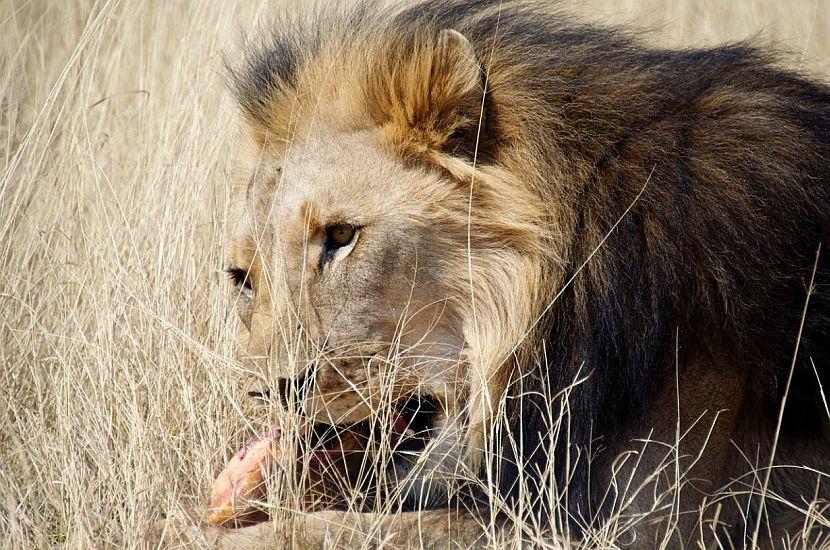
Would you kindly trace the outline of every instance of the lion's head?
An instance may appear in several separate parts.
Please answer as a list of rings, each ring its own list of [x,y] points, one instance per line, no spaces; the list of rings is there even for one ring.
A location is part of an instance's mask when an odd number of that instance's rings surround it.
[[[372,55],[387,62],[357,63],[369,42],[331,44],[331,59],[350,59],[348,66],[319,63],[329,56],[296,51],[291,73],[261,81],[251,72],[237,74],[236,85],[248,126],[238,194],[238,219],[231,238],[229,272],[235,284],[247,358],[302,414],[327,425],[354,426],[391,407],[393,432],[417,425],[422,439],[432,439],[437,425],[452,433],[454,457],[477,461],[484,426],[495,410],[510,369],[535,321],[543,298],[539,284],[548,267],[548,230],[538,201],[511,172],[495,163],[476,166],[475,138],[483,122],[484,83],[479,60],[466,38],[456,31],[436,29],[434,35],[419,36],[417,46],[388,37]]]

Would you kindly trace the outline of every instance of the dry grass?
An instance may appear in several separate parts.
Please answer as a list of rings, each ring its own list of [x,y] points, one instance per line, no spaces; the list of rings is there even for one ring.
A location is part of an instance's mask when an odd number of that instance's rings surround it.
[[[136,534],[182,502],[199,503],[226,456],[255,430],[239,388],[244,377],[234,361],[233,324],[222,268],[235,112],[221,77],[221,53],[232,50],[242,33],[279,5],[264,1],[235,3],[80,0],[69,2],[0,0],[0,240],[0,430],[0,541],[9,547],[67,547],[137,546]],[[697,44],[744,37],[763,28],[767,37],[785,42],[795,53],[791,63],[818,74],[830,72],[830,14],[821,1],[599,0],[573,7],[592,18],[658,26],[652,39],[664,45]]]

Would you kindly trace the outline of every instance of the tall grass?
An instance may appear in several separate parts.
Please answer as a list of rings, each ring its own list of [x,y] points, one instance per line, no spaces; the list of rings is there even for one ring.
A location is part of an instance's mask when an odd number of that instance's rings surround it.
[[[234,360],[234,317],[222,273],[236,113],[222,78],[221,54],[234,51],[241,35],[281,5],[271,2],[158,2],[151,0],[76,0],[71,2],[0,0],[0,427],[0,544],[9,547],[135,547],[147,526],[183,505],[202,505],[209,484],[230,453],[264,424],[241,390],[247,379]],[[768,38],[785,42],[794,53],[791,63],[818,74],[830,71],[830,15],[820,2],[751,1],[598,0],[572,7],[588,17],[656,26],[651,39],[665,45],[688,45],[740,38],[763,29]]]

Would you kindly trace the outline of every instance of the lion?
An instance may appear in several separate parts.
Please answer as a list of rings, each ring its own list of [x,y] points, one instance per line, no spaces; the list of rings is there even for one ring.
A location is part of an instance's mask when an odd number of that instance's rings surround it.
[[[821,388],[830,387],[830,263],[820,247],[830,242],[830,88],[782,68],[775,52],[746,43],[679,51],[650,48],[624,30],[583,25],[538,2],[499,0],[423,0],[407,6],[380,7],[372,3],[283,14],[263,41],[247,46],[244,63],[233,64],[231,81],[246,128],[229,257],[247,367],[259,373],[286,413],[310,422],[317,443],[342,452],[345,433],[362,441],[347,450],[372,459],[342,469],[347,507],[334,503],[305,513],[291,540],[295,545],[360,544],[375,540],[398,546],[465,547],[483,544],[492,528],[538,545],[537,534],[588,541],[611,521],[634,547],[770,541],[793,535],[806,524],[803,507],[830,499],[824,475],[830,471],[830,418]],[[234,530],[207,528],[202,532],[226,547],[266,546],[275,539],[270,522]],[[827,523],[817,522],[815,537],[826,536]]]

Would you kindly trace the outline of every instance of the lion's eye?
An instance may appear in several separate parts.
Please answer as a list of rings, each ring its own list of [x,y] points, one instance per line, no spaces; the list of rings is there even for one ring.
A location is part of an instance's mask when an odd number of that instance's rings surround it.
[[[355,235],[356,231],[355,227],[347,224],[339,224],[329,227],[327,230],[326,247],[329,249],[334,249],[341,248],[351,243]]]
[[[250,296],[253,294],[253,290],[248,271],[243,269],[232,267],[228,267],[226,271],[230,280],[240,291],[244,296]]]

